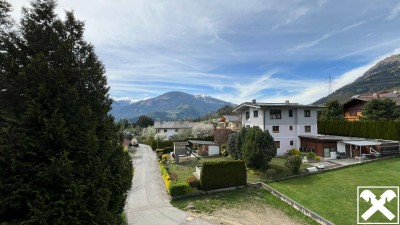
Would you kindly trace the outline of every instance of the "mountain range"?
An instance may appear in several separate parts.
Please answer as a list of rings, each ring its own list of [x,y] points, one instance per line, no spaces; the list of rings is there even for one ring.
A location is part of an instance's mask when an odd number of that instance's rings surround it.
[[[124,118],[134,122],[139,116],[144,115],[151,117],[156,121],[180,120],[189,119],[195,119],[211,112],[214,112],[226,105],[234,105],[231,103],[207,96],[203,95],[193,95],[182,92],[172,91],[174,92],[168,92],[157,97],[135,102],[131,102],[128,100],[113,100],[111,114],[118,120]]]
[[[338,100],[341,104],[348,100],[353,96],[362,94],[386,91],[400,90],[400,54],[390,56],[379,62],[367,71],[360,77],[353,82],[338,89],[333,93],[314,102],[315,105],[322,104],[330,100]]]

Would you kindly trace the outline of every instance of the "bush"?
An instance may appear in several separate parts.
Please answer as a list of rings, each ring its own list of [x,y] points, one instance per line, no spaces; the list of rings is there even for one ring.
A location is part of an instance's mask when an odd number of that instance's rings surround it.
[[[174,151],[174,148],[172,147],[167,147],[163,149],[163,153],[166,154],[168,154]]]
[[[229,153],[228,153],[226,144],[222,144],[221,147],[221,155],[225,157],[229,155]]]
[[[316,153],[312,152],[310,152],[307,154],[307,158],[310,160],[314,160],[316,156]]]
[[[168,154],[163,154],[162,157],[162,161],[165,162],[168,160],[169,156]]]
[[[230,187],[237,186],[245,185],[247,181],[246,167],[244,161],[239,160],[237,161],[223,161],[203,162],[202,167],[200,179],[200,183],[201,189],[206,190],[210,190]]]
[[[276,149],[273,138],[267,129],[264,133],[259,127],[252,127],[247,131],[244,142],[242,148],[242,158],[246,163],[248,167],[256,169],[260,169],[264,170],[268,167],[268,163],[273,159],[271,158],[276,156]]]
[[[187,179],[187,183],[188,183],[190,187],[194,188],[198,188],[200,185],[199,180],[194,176],[189,177]]]
[[[273,175],[274,177],[277,173],[278,172],[274,169],[268,169],[268,171],[267,169],[265,173],[268,180],[269,178],[270,180],[273,179]]]
[[[188,183],[182,182],[180,183],[174,183],[170,186],[170,190],[169,192],[171,196],[176,196],[185,195],[191,192],[191,188]]]
[[[165,185],[168,192],[170,192],[171,183],[169,174],[165,167],[160,163],[159,165],[160,169],[164,182]]]
[[[296,155],[300,156],[300,150],[294,148],[289,150],[288,149],[287,155],[293,156]]]
[[[319,161],[320,161],[320,157],[319,156],[315,156],[314,159],[314,160]]]
[[[292,155],[294,156],[288,156],[286,162],[285,161],[285,166],[289,168],[291,172],[291,174],[297,174],[302,163],[302,161],[301,157],[297,155]]]
[[[156,149],[156,153],[163,153],[163,149]]]

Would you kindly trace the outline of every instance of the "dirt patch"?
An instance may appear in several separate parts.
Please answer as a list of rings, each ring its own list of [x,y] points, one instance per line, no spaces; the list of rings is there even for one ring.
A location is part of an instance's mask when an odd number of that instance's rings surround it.
[[[176,181],[178,179],[178,175],[175,173],[171,173],[170,176],[170,180],[172,181]]]
[[[200,213],[188,205],[189,213],[196,217],[199,217],[214,224],[229,225],[243,225],[247,224],[251,225],[255,224],[266,225],[298,225],[300,221],[296,221],[277,209],[263,205],[255,205],[249,204],[234,207],[226,208],[224,207],[213,212],[209,214],[205,213]]]

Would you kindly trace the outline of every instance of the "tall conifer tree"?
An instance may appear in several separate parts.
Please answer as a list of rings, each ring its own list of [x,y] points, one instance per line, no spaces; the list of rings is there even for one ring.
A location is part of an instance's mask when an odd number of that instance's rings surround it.
[[[10,62],[6,65],[0,81],[7,80],[7,87],[3,87],[0,96],[1,149],[0,162],[1,181],[0,186],[0,217],[2,221],[30,224],[116,224],[120,222],[126,197],[126,191],[131,187],[132,167],[128,154],[123,152],[118,136],[118,130],[112,117],[108,115],[111,107],[104,67],[97,57],[92,46],[83,40],[84,24],[76,19],[72,12],[67,12],[64,20],[59,19],[54,12],[56,5],[53,0],[36,0],[31,3],[31,7],[24,9],[20,28],[14,38],[7,37],[8,41],[17,44],[6,46],[6,56]]]

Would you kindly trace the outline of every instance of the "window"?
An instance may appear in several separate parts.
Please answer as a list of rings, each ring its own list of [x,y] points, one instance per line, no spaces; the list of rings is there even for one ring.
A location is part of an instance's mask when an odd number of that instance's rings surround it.
[[[272,126],[272,129],[273,133],[279,133],[279,126]]]
[[[305,132],[307,133],[311,133],[311,126],[305,126]]]
[[[161,129],[158,129],[158,133],[162,132],[161,131]]]
[[[310,117],[310,110],[304,110],[304,116],[306,117]]]
[[[175,129],[175,132],[178,132],[179,130],[180,129]]]
[[[290,132],[291,131],[293,130],[293,126],[291,124],[289,127]]]
[[[254,110],[256,111],[253,111],[253,114],[254,118],[258,118],[258,110]]]
[[[164,129],[165,134],[167,131],[167,129]]]
[[[250,112],[246,112],[246,119],[249,119],[250,117]]]
[[[236,122],[235,127],[238,128],[239,126],[238,122],[237,124]]]
[[[281,119],[281,110],[271,110],[270,113],[270,119]]]
[[[294,143],[293,140],[290,140],[290,146],[293,146]]]
[[[276,148],[280,148],[280,141],[274,141],[274,144]]]
[[[246,128],[250,128],[250,125],[246,125]]]
[[[293,110],[289,110],[289,117],[293,117]]]

